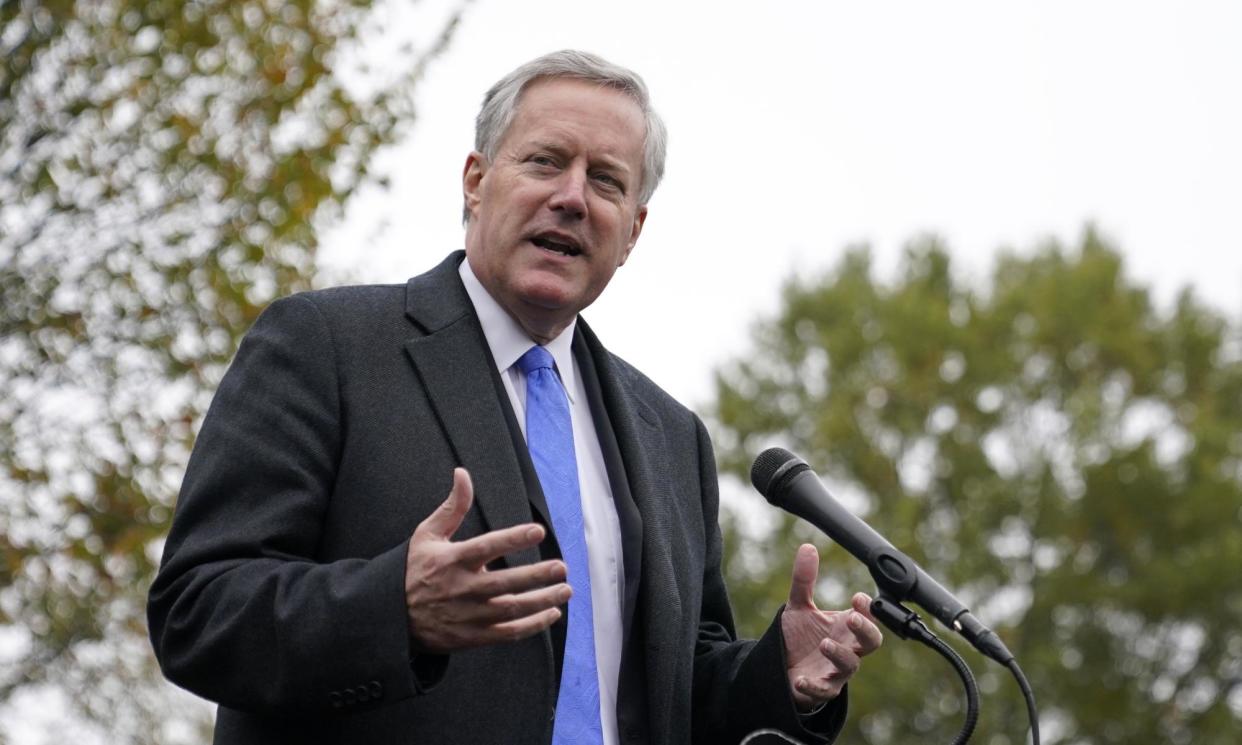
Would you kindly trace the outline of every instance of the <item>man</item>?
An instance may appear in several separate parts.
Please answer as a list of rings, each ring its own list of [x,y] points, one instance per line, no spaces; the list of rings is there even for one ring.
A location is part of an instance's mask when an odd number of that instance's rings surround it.
[[[609,354],[577,315],[598,296],[635,246],[663,167],[664,131],[637,76],[589,54],[562,51],[523,65],[488,92],[463,174],[467,249],[403,286],[341,288],[294,296],[273,303],[249,332],[206,417],[190,463],[149,607],[151,637],[168,678],[218,703],[217,743],[724,743],[766,726],[818,743],[834,738],[845,716],[843,685],[881,638],[861,594],[850,612],[821,612],[811,600],[819,557],[810,545],[798,550],[789,602],[760,641],[736,641],[721,572],[716,479],[710,442],[700,421],[627,364]]]

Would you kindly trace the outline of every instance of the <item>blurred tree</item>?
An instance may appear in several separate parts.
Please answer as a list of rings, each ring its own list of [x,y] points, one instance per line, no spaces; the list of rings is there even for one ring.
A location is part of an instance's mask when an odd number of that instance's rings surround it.
[[[723,469],[745,480],[753,455],[775,443],[802,454],[838,496],[966,600],[1014,651],[1037,692],[1045,743],[1233,743],[1242,727],[1242,331],[1184,292],[1169,313],[1155,309],[1146,291],[1126,280],[1118,254],[1089,229],[1076,252],[1051,245],[1030,258],[1003,257],[983,292],[955,281],[945,249],[931,239],[912,243],[896,282],[875,282],[866,250],[852,251],[823,279],[790,282],[779,317],[758,327],[752,352],[719,372],[715,431]],[[929,650],[889,635],[885,647],[867,661],[852,689],[849,741],[873,743],[948,742],[960,725],[964,698],[949,666]],[[747,514],[771,514],[754,493],[726,514],[727,574],[743,629],[755,634],[786,595],[792,550],[800,541],[831,545],[806,524],[783,518],[771,531],[755,529]],[[984,713],[974,740],[995,745],[1025,742],[1026,712],[1009,673],[955,643],[980,674]],[[841,548],[826,548],[820,591],[825,606],[840,606],[854,589],[874,590],[873,580]]]
[[[319,230],[369,176],[368,165],[379,147],[396,140],[413,118],[411,91],[427,64],[445,48],[462,10],[458,6],[420,49],[412,42],[371,67],[363,44],[383,36],[384,14],[363,0],[90,0],[51,2],[0,1],[0,439],[0,708],[33,689],[56,692],[71,712],[104,725],[110,742],[192,741],[202,722],[170,702],[145,642],[144,593],[156,564],[193,434],[240,335],[270,299],[311,285]]]

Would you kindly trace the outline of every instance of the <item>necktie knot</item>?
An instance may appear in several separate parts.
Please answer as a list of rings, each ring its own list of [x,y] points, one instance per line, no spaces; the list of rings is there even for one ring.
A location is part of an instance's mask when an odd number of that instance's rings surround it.
[[[545,347],[536,345],[532,347],[525,353],[519,359],[517,363],[524,374],[531,375],[535,370],[542,369],[554,369],[555,362],[552,356]]]

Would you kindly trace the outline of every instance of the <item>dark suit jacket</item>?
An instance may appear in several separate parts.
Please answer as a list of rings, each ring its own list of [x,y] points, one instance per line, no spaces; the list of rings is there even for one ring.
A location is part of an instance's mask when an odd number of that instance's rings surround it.
[[[408,640],[404,594],[405,557],[410,534],[448,494],[454,465],[472,473],[476,500],[456,538],[541,519],[542,496],[530,478],[528,456],[512,435],[513,417],[476,317],[457,273],[461,252],[405,285],[340,288],[296,295],[274,302],[248,333],[206,416],[186,474],[159,574],[149,593],[150,632],[157,657],[168,679],[219,704],[216,743],[544,743],[550,738],[559,656],[554,633],[442,656],[415,655]],[[588,372],[601,435],[622,518],[628,586],[619,722],[622,743],[732,743],[759,727],[778,727],[813,742],[835,736],[844,717],[844,699],[802,725],[794,710],[786,681],[778,622],[758,642],[736,641],[722,575],[716,474],[710,442],[700,420],[627,364],[607,352],[581,320],[575,348]],[[506,556],[509,565],[539,561],[538,549]]]

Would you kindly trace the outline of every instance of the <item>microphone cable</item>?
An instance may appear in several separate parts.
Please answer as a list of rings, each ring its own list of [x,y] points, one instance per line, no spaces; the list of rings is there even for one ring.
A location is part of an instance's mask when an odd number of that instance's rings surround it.
[[[1009,661],[1006,665],[1013,675],[1023,695],[1026,704],[1030,726],[1032,745],[1040,745],[1040,739],[1038,723],[1038,716],[1033,691],[1020,667],[1015,659]]]

